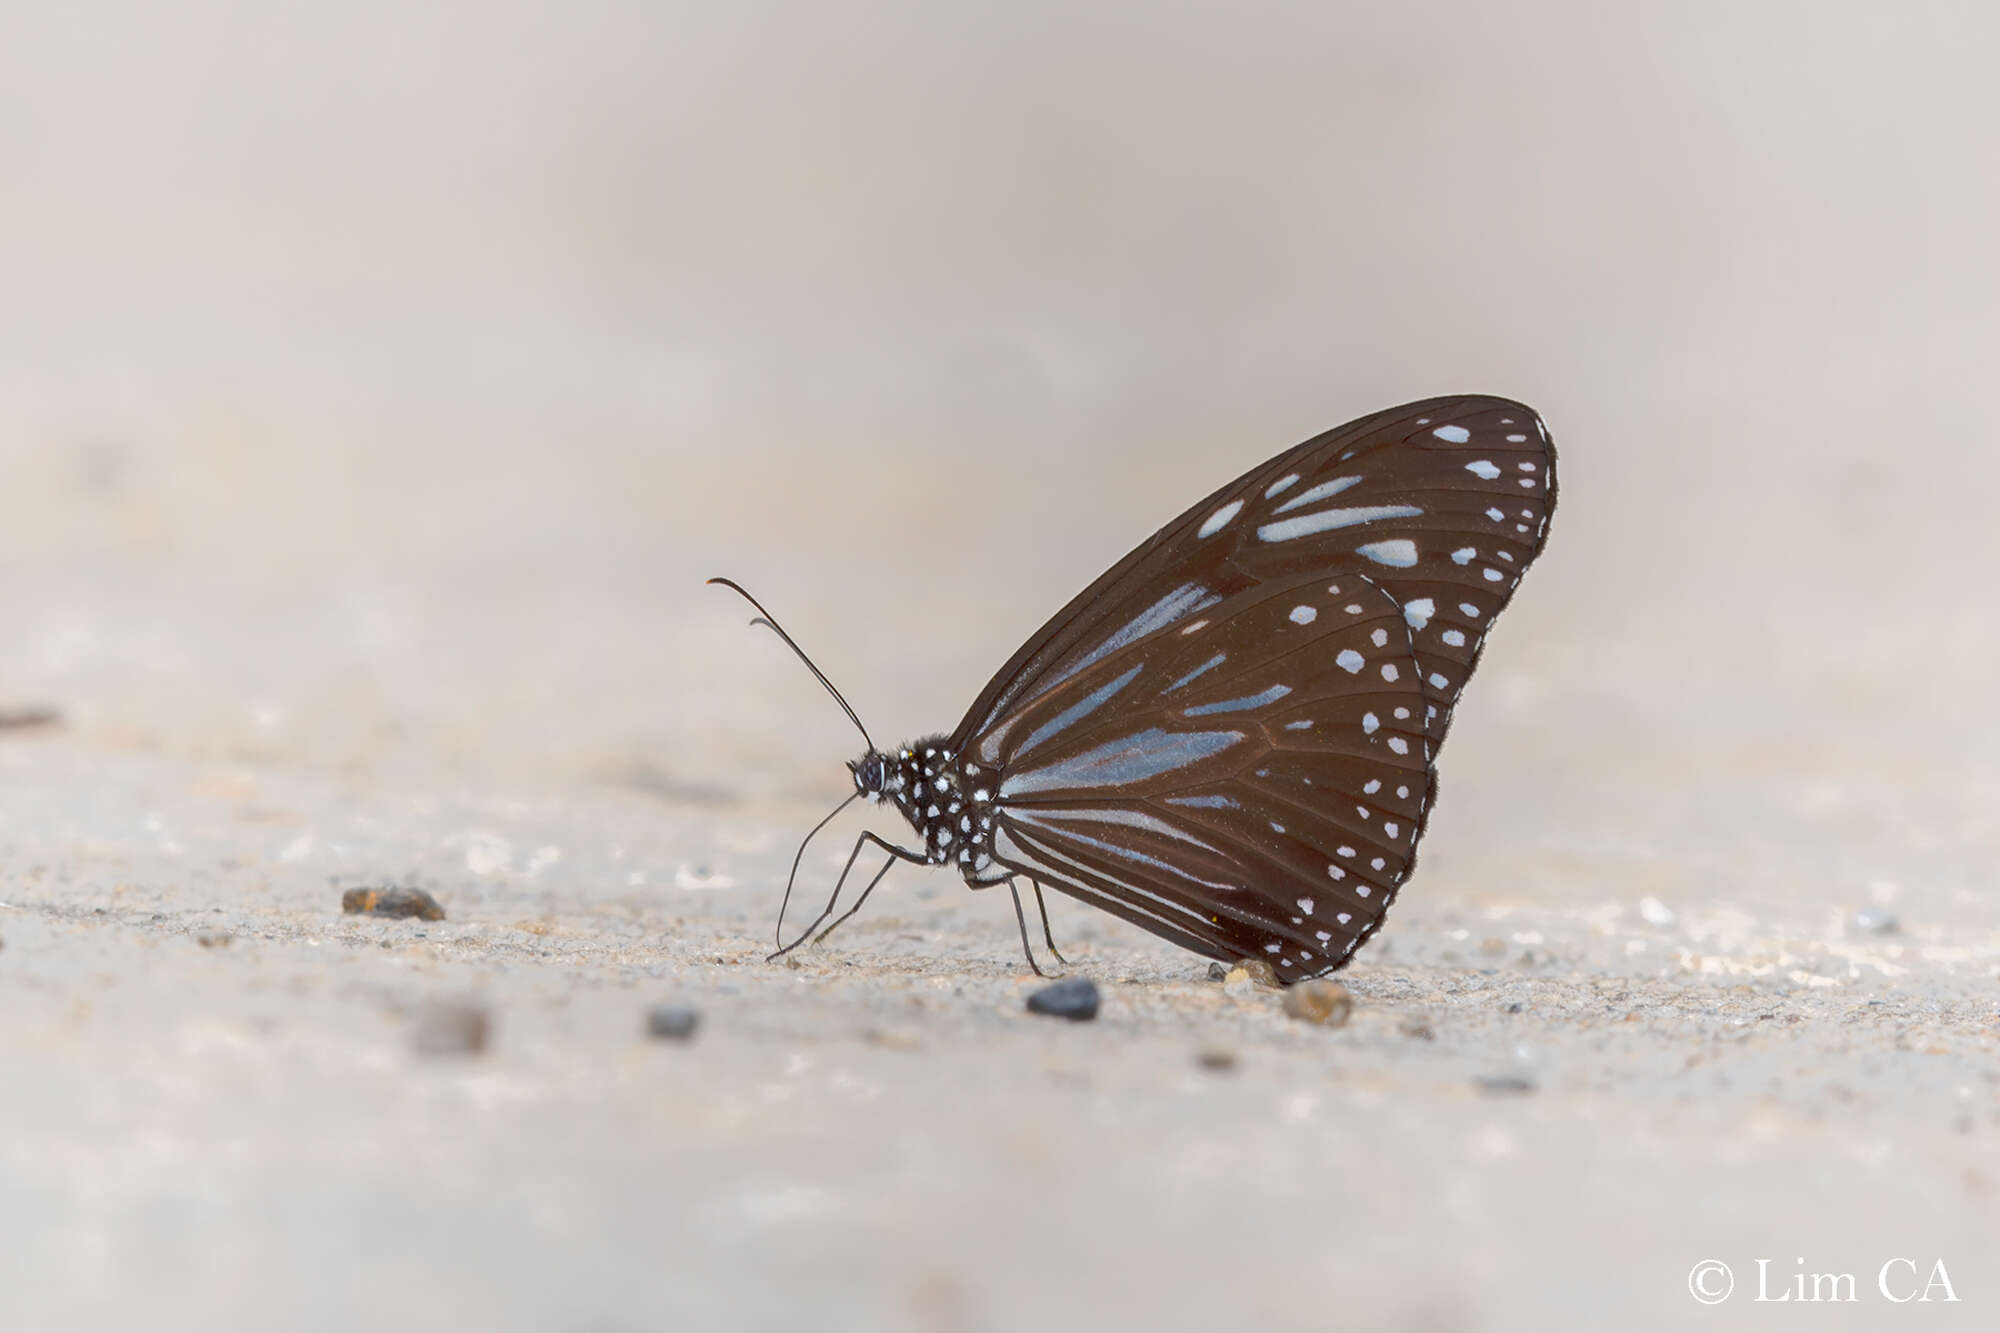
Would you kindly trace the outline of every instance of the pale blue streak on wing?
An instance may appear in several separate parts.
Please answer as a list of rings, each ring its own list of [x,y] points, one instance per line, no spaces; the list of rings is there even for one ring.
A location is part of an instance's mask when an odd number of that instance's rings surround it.
[[[1218,653],[1203,664],[1174,682],[1163,693],[1173,693],[1226,660],[1226,655]]]
[[[1244,740],[1244,733],[1235,731],[1171,732],[1157,727],[1108,742],[1069,758],[1009,775],[1000,783],[1001,798],[1067,788],[1115,787],[1138,783],[1198,763]]]
[[[1116,650],[1221,600],[1199,584],[1187,583],[1167,594],[1104,640],[1088,653],[1042,683],[1035,693],[1037,697]]]
[[[1094,691],[1029,734],[1016,752],[1016,758],[1027,753],[1044,741],[1058,734],[1099,708],[1126,686],[1141,672],[1141,666],[1134,666],[1125,673]]]
[[[1304,514],[1260,526],[1257,530],[1258,537],[1265,542],[1277,542],[1317,533],[1385,519],[1422,516],[1423,509],[1407,505],[1382,505],[1332,509],[1310,514]]]
[[[1290,694],[1291,688],[1282,684],[1271,686],[1257,694],[1219,702],[1190,707],[1182,710],[1184,715],[1194,716],[1249,709],[1273,702]]]
[[[1357,484],[1363,479],[1359,476],[1339,478],[1314,486],[1276,507],[1273,512],[1282,514],[1313,502],[1339,493]]]

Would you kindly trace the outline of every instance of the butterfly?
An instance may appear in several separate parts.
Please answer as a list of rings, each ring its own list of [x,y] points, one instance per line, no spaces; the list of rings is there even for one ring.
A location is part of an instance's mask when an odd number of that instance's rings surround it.
[[[1407,877],[1436,797],[1436,757],[1490,630],[1545,542],[1557,495],[1555,448],[1537,412],[1496,396],[1427,399],[1356,419],[1282,453],[1186,509],[1065,605],[997,671],[954,730],[881,750],[832,684],[746,590],[723,578],[801,658],[861,730],[867,751],[848,765],[855,791],[800,844],[784,904],[810,840],[855,799],[896,810],[915,837],[908,847],[868,830],[859,836],[823,912],[787,947],[779,917],[779,954],[848,920],[897,862],[955,867],[973,889],[1008,884],[1029,963],[1036,969],[1016,880],[1034,887],[1049,951],[1056,953],[1041,892],[1045,884],[1213,960],[1263,960],[1282,984],[1339,970],[1378,929]],[[887,857],[850,908],[821,931],[864,849]]]

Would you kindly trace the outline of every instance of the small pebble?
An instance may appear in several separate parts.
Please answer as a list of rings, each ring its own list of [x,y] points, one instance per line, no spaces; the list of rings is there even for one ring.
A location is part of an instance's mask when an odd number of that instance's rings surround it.
[[[1675,920],[1675,912],[1656,897],[1646,896],[1639,902],[1639,913],[1644,920],[1653,926],[1664,926],[1672,924]]]
[[[1879,907],[1865,907],[1856,911],[1851,919],[1854,928],[1863,933],[1883,935],[1899,932],[1899,923],[1895,915]]]
[[[1519,1075],[1484,1075],[1475,1080],[1477,1086],[1486,1094],[1498,1096],[1533,1094],[1536,1090],[1536,1084],[1529,1078]]]
[[[413,1041],[414,1048],[419,1054],[429,1056],[469,1055],[484,1052],[490,1035],[490,1018],[485,1007],[463,1002],[434,1002],[426,1003],[418,1016]]]
[[[1212,982],[1226,982],[1230,971],[1219,962],[1211,962],[1208,967],[1207,979]]]
[[[61,713],[51,706],[34,705],[25,707],[0,708],[0,730],[27,730],[60,725]]]
[[[196,935],[196,941],[200,947],[210,949],[227,946],[232,943],[233,937],[228,931],[204,931]]]
[[[1078,1021],[1087,1021],[1096,1018],[1099,1009],[1100,993],[1094,981],[1085,977],[1076,977],[1063,980],[1037,990],[1027,998],[1026,1007],[1032,1013]]]
[[[1435,1035],[1431,1026],[1427,1022],[1417,1021],[1408,1023],[1402,1026],[1401,1034],[1413,1040],[1430,1041],[1435,1040]]]
[[[887,1050],[901,1052],[914,1052],[922,1049],[922,1039],[916,1031],[900,1027],[882,1028],[871,1027],[862,1032],[862,1039],[869,1044]]]
[[[427,921],[441,921],[445,919],[444,910],[428,892],[420,889],[392,888],[379,889],[357,888],[345,891],[342,896],[342,909],[345,914],[361,914],[390,918],[415,918]]]
[[[1196,1059],[1199,1067],[1210,1072],[1228,1072],[1238,1068],[1239,1058],[1233,1050],[1217,1047],[1204,1049],[1198,1053]]]
[[[1243,958],[1236,963],[1235,970],[1245,972],[1251,980],[1266,988],[1277,989],[1281,984],[1271,963],[1264,959],[1252,958]]]
[[[699,1011],[692,1006],[682,1005],[657,1005],[648,1011],[646,1021],[646,1034],[655,1039],[684,1040],[690,1039],[698,1028],[700,1019]]]
[[[1283,1001],[1284,1011],[1291,1017],[1331,1027],[1339,1027],[1347,1022],[1353,1007],[1352,997],[1343,985],[1323,979],[1302,981],[1286,990]]]

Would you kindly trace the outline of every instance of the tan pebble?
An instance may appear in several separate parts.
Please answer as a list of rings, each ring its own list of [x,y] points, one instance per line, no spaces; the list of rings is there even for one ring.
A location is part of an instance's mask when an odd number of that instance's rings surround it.
[[[487,1010],[475,1004],[452,1002],[431,1002],[419,1013],[413,1039],[413,1046],[419,1054],[430,1056],[470,1055],[482,1053],[490,1040],[491,1023]]]
[[[1250,979],[1262,986],[1275,989],[1281,984],[1271,964],[1264,959],[1244,958],[1237,962],[1234,970],[1246,973]]]
[[[1353,1001],[1349,992],[1340,984],[1324,980],[1309,980],[1295,985],[1285,992],[1283,1006],[1286,1013],[1292,1017],[1332,1027],[1344,1025],[1352,1012]]]

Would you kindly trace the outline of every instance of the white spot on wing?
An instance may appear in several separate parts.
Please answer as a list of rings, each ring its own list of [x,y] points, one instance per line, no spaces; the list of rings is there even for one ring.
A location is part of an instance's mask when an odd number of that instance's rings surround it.
[[[1469,431],[1462,426],[1448,425],[1436,428],[1432,433],[1435,437],[1450,443],[1459,444],[1466,443],[1470,439]]]
[[[1473,473],[1482,479],[1490,481],[1496,479],[1500,474],[1500,469],[1490,461],[1484,460],[1479,460],[1466,464],[1466,470]]]
[[[1316,619],[1317,611],[1311,606],[1302,604],[1294,607],[1290,613],[1289,618],[1292,622],[1301,625],[1311,624]]]
[[[1273,483],[1264,493],[1266,499],[1273,498],[1287,489],[1300,479],[1299,474],[1295,473],[1286,476]]]
[[[1417,598],[1404,604],[1403,609],[1405,620],[1413,629],[1422,630],[1435,613],[1435,604],[1432,598]]]
[[[1336,658],[1336,664],[1351,674],[1358,674],[1365,664],[1365,660],[1360,653],[1352,649],[1345,649]]]
[[[1356,553],[1377,563],[1392,567],[1405,568],[1413,566],[1417,563],[1417,552],[1414,542],[1409,539],[1393,539],[1367,544],[1357,548]],[[1415,514],[1421,512],[1412,508],[1408,513]]]
[[[1222,530],[1242,509],[1243,501],[1239,499],[1231,501],[1214,512],[1203,524],[1198,531],[1198,537],[1207,538]]]

